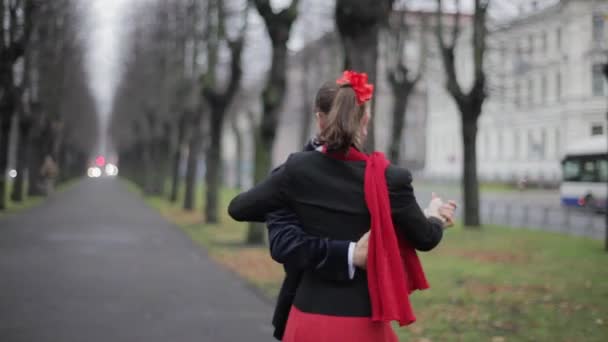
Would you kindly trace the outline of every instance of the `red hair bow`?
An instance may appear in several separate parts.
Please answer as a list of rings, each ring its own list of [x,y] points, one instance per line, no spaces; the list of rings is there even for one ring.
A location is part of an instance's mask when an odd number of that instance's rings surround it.
[[[357,100],[358,105],[361,105],[368,101],[372,98],[372,94],[374,89],[373,85],[368,83],[368,75],[365,73],[359,73],[352,71],[348,70],[344,71],[342,77],[335,82],[340,85],[350,85],[355,92]]]

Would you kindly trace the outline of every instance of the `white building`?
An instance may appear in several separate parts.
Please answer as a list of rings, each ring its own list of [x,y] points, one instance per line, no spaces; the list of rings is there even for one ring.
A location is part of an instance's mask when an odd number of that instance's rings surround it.
[[[606,135],[606,120],[608,87],[600,67],[608,61],[608,0],[562,0],[556,5],[524,14],[492,31],[488,39],[487,71],[489,96],[480,119],[477,149],[479,175],[482,180],[509,181],[522,177],[538,182],[556,182],[560,176],[560,160],[568,145],[595,135]],[[445,90],[442,70],[438,58],[431,58],[429,71],[426,77],[429,99],[425,176],[433,178],[459,178],[462,172],[462,152],[460,118],[456,106]],[[464,84],[469,84],[472,76],[470,28],[465,28],[459,41],[458,52],[458,74]]]

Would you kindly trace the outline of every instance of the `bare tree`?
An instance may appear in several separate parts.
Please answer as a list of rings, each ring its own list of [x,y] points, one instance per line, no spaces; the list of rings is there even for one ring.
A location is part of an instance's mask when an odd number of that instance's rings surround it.
[[[279,118],[279,111],[284,99],[286,91],[287,65],[288,52],[287,45],[290,35],[292,26],[297,17],[299,0],[292,0],[289,6],[276,13],[273,10],[269,0],[253,0],[257,10],[263,19],[272,44],[272,60],[266,83],[262,95],[262,114],[261,121],[255,131],[255,156],[254,179],[257,183],[265,178],[270,170],[272,149],[276,134]],[[262,244],[264,240],[264,226],[259,224],[251,224],[247,236],[247,244]]]
[[[181,4],[176,2],[176,20],[175,57],[173,62],[176,76],[173,85],[173,89],[174,93],[172,110],[176,118],[173,128],[174,132],[174,141],[172,145],[171,178],[171,186],[169,198],[171,202],[175,203],[178,199],[178,192],[180,185],[180,166],[185,155],[187,139],[188,125],[193,115],[193,111],[190,107],[189,99],[193,93],[195,78],[196,61],[198,54],[198,49],[194,46],[197,39],[197,22],[198,16],[196,0],[189,0],[184,6],[177,6]]]
[[[461,115],[463,147],[464,151],[463,178],[464,210],[464,226],[475,227],[480,226],[479,209],[479,186],[477,174],[477,165],[476,142],[478,127],[478,120],[482,113],[482,106],[487,96],[486,89],[486,76],[484,68],[484,61],[486,50],[487,27],[486,26],[487,12],[490,0],[475,0],[474,6],[472,40],[474,72],[473,85],[467,93],[459,82],[456,72],[456,58],[455,49],[461,32],[460,19],[460,0],[455,0],[456,10],[454,17],[454,22],[448,41],[444,31],[442,7],[443,1],[437,0],[437,28],[436,32],[446,76],[446,88],[455,101]]]
[[[215,51],[208,51],[209,56],[214,56],[208,59],[208,69],[203,78],[203,94],[210,108],[210,141],[206,155],[206,192],[205,215],[207,223],[218,223],[218,197],[220,182],[219,178],[220,172],[223,130],[223,126],[228,108],[238,90],[242,75],[241,58],[247,26],[248,6],[243,11],[244,22],[236,38],[231,40],[227,35],[225,26],[226,14],[223,0],[209,0],[210,4],[216,5],[208,8],[208,13],[214,13],[216,17],[211,23],[218,22],[212,31],[209,47]],[[218,56],[219,43],[226,40],[230,54],[230,76],[227,87],[223,90],[218,90],[217,82]]]
[[[413,32],[412,27],[408,25],[407,21],[408,11],[403,9],[397,12],[393,12],[387,32],[387,74],[393,97],[393,116],[392,127],[389,145],[389,156],[391,161],[395,164],[401,163],[401,155],[402,135],[406,127],[407,110],[410,97],[413,93],[423,74],[427,57],[427,45],[424,35],[428,27],[426,17],[421,15],[418,29],[421,33],[419,38],[415,37],[416,32]],[[406,60],[406,43],[408,39],[417,39],[419,52],[418,67],[413,76],[410,68]]]
[[[376,83],[378,54],[379,34],[381,26],[385,24],[390,14],[394,0],[337,0],[335,16],[337,27],[341,37],[344,50],[344,69],[352,69],[361,72],[366,72],[369,77],[370,83]],[[369,131],[366,146],[368,150],[373,150],[375,145],[375,136],[373,126]]]
[[[240,190],[242,187],[244,156],[244,138],[238,123],[239,116],[234,113],[230,119],[230,125],[235,139],[236,157],[236,161],[237,165],[235,166],[236,170],[236,178],[235,187]]]
[[[604,239],[604,250],[605,248],[608,252],[608,201],[606,201],[606,211],[605,215],[606,223],[606,231]],[[606,78],[607,83],[608,81],[608,61],[604,66],[603,71],[604,71],[604,75]],[[608,110],[606,113],[606,118],[608,121]]]
[[[173,176],[171,194],[176,200],[179,165],[182,158],[181,152],[186,142],[186,128],[190,122],[193,110],[189,106],[187,99],[194,82],[193,64],[197,56],[191,57],[188,47],[196,38],[196,21],[198,8],[194,0],[186,2],[181,1],[155,2],[152,6],[140,4],[128,18],[131,22],[130,45],[128,45],[123,74],[117,90],[112,117],[112,135],[119,152],[123,174],[129,177],[149,195],[163,195],[169,173]],[[177,139],[172,139],[174,132]]]
[[[1,36],[0,53],[0,172],[0,210],[4,210],[6,206],[6,176],[8,164],[8,145],[12,119],[19,107],[19,88],[15,81],[15,65],[24,55],[31,31],[35,7],[35,0],[0,0],[0,32]]]

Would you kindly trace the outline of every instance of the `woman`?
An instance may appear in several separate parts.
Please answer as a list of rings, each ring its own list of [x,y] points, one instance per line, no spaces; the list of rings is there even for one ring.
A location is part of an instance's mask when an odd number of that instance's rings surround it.
[[[324,126],[319,136],[322,147],[317,151],[293,154],[284,165],[271,176],[251,190],[236,197],[230,204],[229,213],[235,220],[265,222],[266,215],[285,206],[294,212],[307,233],[336,240],[356,241],[371,228],[368,270],[359,269],[352,280],[345,282],[326,278],[313,271],[305,271],[297,290],[284,337],[284,341],[397,341],[389,323],[393,319],[404,325],[414,321],[407,296],[412,290],[427,288],[426,280],[412,245],[433,247],[439,243],[446,221],[439,216],[427,218],[417,205],[411,185],[411,176],[408,171],[388,164],[379,153],[368,156],[359,151],[365,139],[370,116],[366,103],[371,99],[372,86],[367,83],[367,75],[345,72]],[[454,211],[447,215],[450,221]]]

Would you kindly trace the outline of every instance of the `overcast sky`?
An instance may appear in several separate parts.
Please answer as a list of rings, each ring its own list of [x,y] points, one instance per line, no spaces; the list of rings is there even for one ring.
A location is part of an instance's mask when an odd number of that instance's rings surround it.
[[[121,38],[125,38],[124,15],[135,3],[155,0],[81,0],[86,4],[87,30],[90,34],[88,54],[89,70],[91,86],[97,100],[99,113],[102,117],[102,123],[109,115],[115,89],[120,76],[119,67],[121,58],[120,51]],[[298,49],[308,41],[315,39],[324,33],[333,29],[333,12],[334,0],[302,0],[299,17],[293,29],[293,33],[289,43],[291,49]],[[245,61],[249,63],[256,63],[254,67],[246,66],[245,83],[255,81],[268,66],[270,53],[270,45],[267,40],[265,29],[261,20],[257,15],[253,14],[251,18],[251,22]],[[493,16],[498,17],[515,15],[521,3],[530,6],[531,0],[493,0]],[[436,0],[408,0],[412,9],[432,9]],[[289,4],[292,0],[272,0],[273,7],[278,8]],[[473,0],[462,0],[464,6],[470,8]],[[541,4],[552,3],[557,0],[540,0]],[[448,6],[453,1],[444,1]]]

